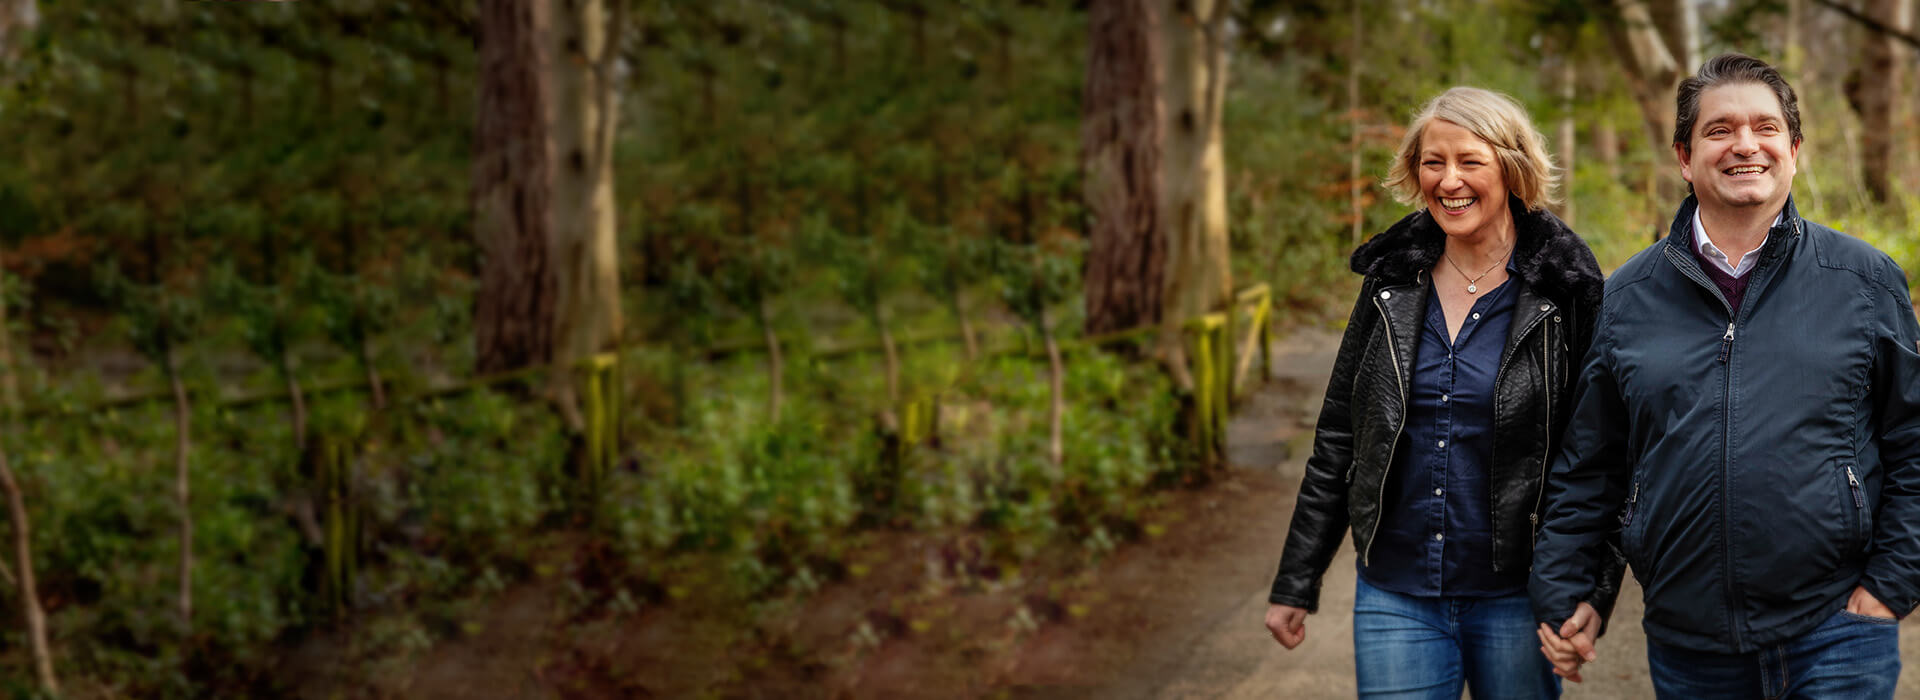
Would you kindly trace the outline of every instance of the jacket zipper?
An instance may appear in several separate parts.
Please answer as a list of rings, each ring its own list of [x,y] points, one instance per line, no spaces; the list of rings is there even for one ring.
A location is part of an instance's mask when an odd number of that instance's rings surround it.
[[[1544,499],[1544,486],[1548,462],[1543,460],[1542,479],[1536,493],[1536,505],[1529,515],[1530,523],[1537,535],[1539,505]],[[1494,394],[1497,400],[1499,386],[1512,358],[1510,355],[1503,358],[1496,372],[1494,385],[1495,389]],[[1531,321],[1521,332],[1522,337],[1530,333],[1544,321],[1548,314],[1556,310],[1549,307]],[[1551,408],[1551,394],[1549,389],[1547,393],[1548,401],[1548,431],[1551,432],[1550,412]],[[1546,356],[1546,335],[1543,331],[1543,364]],[[1543,373],[1543,385],[1550,386],[1550,381]],[[1549,446],[1547,454],[1551,454]]]
[[[1529,514],[1529,519],[1532,526],[1532,541],[1538,540],[1540,512],[1544,499],[1544,488],[1551,462],[1553,425],[1551,415],[1553,409],[1550,339],[1553,326],[1549,326],[1542,334],[1542,354],[1543,364],[1542,381],[1545,410],[1544,430],[1546,435],[1543,445],[1541,476],[1536,494],[1536,504]]]
[[[1865,505],[1863,496],[1862,487],[1850,465],[1845,467],[1845,472],[1856,509],[1854,521],[1854,535],[1862,539],[1860,547],[1864,551],[1867,535],[1865,531]]]
[[[1720,358],[1723,374],[1723,405],[1731,413],[1731,374],[1730,357],[1738,315],[1716,285],[1696,266],[1690,268],[1680,262],[1680,255],[1670,246],[1665,252],[1670,262],[1685,276],[1708,289],[1721,301],[1729,317],[1729,324],[1722,338]],[[1723,420],[1719,507],[1721,518],[1721,538],[1727,537],[1731,530],[1729,507],[1730,457],[1732,419]],[[1734,615],[1738,596],[1733,579],[1730,548],[1722,542],[1722,570],[1727,605],[1728,629],[1735,649],[1740,649],[1742,644],[1739,621]],[[1757,275],[1760,270],[1757,265],[1748,275]]]
[[[1407,392],[1404,380],[1401,374],[1395,346],[1395,337],[1390,317],[1380,301],[1380,296],[1374,298],[1376,308],[1380,311],[1383,327],[1386,331],[1386,340],[1394,370],[1402,404],[1400,418],[1396,423],[1396,428],[1389,449],[1388,459],[1382,468],[1382,474],[1376,504],[1385,503],[1385,486],[1393,463],[1398,441],[1404,428],[1406,410]],[[1378,527],[1378,517],[1376,517],[1373,529],[1369,534],[1366,547],[1361,556],[1361,565],[1366,566],[1370,565],[1370,553]]]

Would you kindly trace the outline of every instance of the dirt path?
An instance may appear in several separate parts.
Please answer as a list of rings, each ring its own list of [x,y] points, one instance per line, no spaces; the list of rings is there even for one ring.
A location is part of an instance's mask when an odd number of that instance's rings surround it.
[[[1292,333],[1275,345],[1274,379],[1243,400],[1229,427],[1229,459],[1234,465],[1206,487],[1161,491],[1141,516],[1143,534],[1091,563],[1074,547],[1055,548],[1011,573],[982,560],[978,532],[859,532],[849,544],[845,570],[813,594],[762,600],[746,606],[701,601],[711,581],[679,581],[689,599],[616,615],[567,603],[567,581],[581,557],[560,542],[550,571],[487,602],[467,629],[421,653],[372,660],[360,670],[340,661],[352,641],[316,644],[292,663],[299,697],[516,698],[599,697],[962,698],[1341,698],[1354,696],[1351,614],[1355,577],[1352,548],[1344,546],[1323,583],[1322,612],[1310,618],[1307,645],[1286,652],[1263,629],[1266,596],[1286,531],[1338,339],[1331,331]],[[1585,684],[1567,686],[1567,698],[1650,698],[1641,628],[1640,590],[1630,581]],[[1899,696],[1920,698],[1920,621],[1900,626],[1908,656]]]

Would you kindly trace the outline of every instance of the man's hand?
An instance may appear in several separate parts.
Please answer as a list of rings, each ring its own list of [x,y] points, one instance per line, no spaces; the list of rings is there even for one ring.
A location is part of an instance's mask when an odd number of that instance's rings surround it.
[[[1308,612],[1302,608],[1277,604],[1271,604],[1265,618],[1265,624],[1276,641],[1288,650],[1294,649],[1304,641],[1306,634],[1304,622]]]
[[[1882,603],[1864,587],[1857,586],[1851,595],[1846,607],[1846,611],[1856,615],[1886,619],[1898,619],[1892,610]]]
[[[1590,604],[1583,602],[1578,605],[1574,614],[1566,620],[1557,632],[1543,622],[1537,632],[1542,642],[1541,652],[1554,666],[1554,673],[1572,682],[1583,682],[1579,667],[1598,658],[1593,646],[1601,626],[1601,617]]]

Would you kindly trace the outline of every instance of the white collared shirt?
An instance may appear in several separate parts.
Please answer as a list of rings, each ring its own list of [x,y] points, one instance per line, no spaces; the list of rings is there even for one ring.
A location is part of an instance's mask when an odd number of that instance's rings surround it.
[[[1757,253],[1763,248],[1769,236],[1764,236],[1756,247],[1743,256],[1737,268],[1730,263],[1728,256],[1711,241],[1704,230],[1697,206],[1692,221],[1693,234],[1695,246],[1705,258],[1721,270],[1736,279],[1744,276],[1754,268],[1758,261]],[[1783,213],[1776,216],[1769,228],[1779,224],[1783,217]]]

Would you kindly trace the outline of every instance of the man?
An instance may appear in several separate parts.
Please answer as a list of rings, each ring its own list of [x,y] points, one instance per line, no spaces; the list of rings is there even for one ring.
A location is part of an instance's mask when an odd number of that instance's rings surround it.
[[[1693,195],[1683,202],[1666,237],[1621,266],[1608,281],[1592,347],[1586,358],[1564,447],[1554,465],[1529,587],[1544,649],[1569,679],[1589,660],[1599,621],[1583,600],[1593,587],[1583,549],[1615,532],[1645,595],[1649,663],[1657,695],[1683,698],[1891,697],[1900,667],[1895,619],[1913,610],[1920,595],[1920,338],[1903,271],[1888,256],[1853,238],[1799,217],[1789,194],[1802,136],[1796,94],[1774,68],[1749,56],[1721,55],[1679,86],[1674,150]]]

